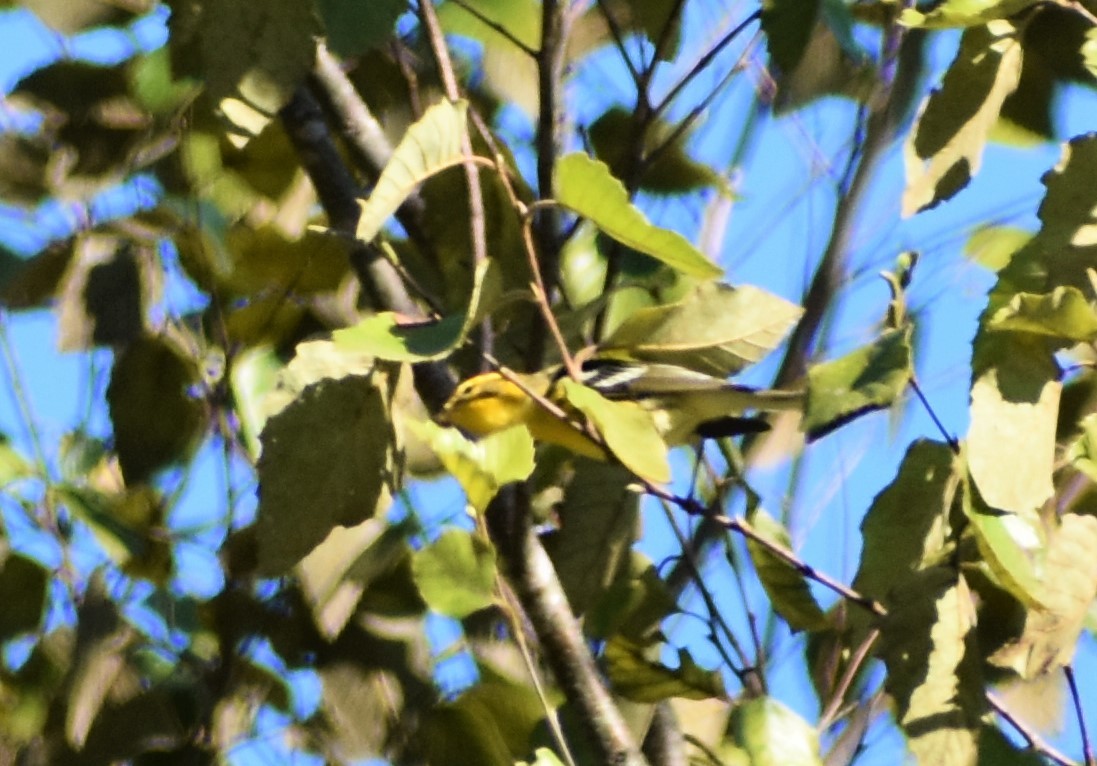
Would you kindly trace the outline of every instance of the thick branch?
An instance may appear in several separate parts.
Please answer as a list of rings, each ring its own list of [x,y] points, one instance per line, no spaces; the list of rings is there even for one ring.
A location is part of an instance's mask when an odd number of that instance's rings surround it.
[[[411,316],[421,316],[422,312],[408,294],[394,266],[370,245],[354,239],[359,215],[356,183],[336,147],[317,101],[305,86],[301,86],[280,113],[285,128],[316,190],[332,229],[345,235],[350,243],[350,260],[363,288],[377,306]],[[438,409],[452,391],[454,383],[446,367],[439,363],[421,363],[413,366],[417,391],[429,409]]]
[[[569,700],[578,710],[577,720],[584,726],[598,763],[626,766],[646,766],[646,762],[633,741],[631,733],[602,680],[549,557],[531,526],[528,491],[522,485],[511,485],[498,494],[487,511],[489,530],[507,568],[508,577],[537,635],[557,682]]]

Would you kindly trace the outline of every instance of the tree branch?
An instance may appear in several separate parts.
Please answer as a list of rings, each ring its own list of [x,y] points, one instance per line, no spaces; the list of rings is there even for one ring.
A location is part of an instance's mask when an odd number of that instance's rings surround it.
[[[492,502],[487,511],[488,529],[506,567],[508,577],[541,643],[544,654],[561,689],[578,711],[576,718],[585,729],[596,756],[596,763],[646,766],[646,761],[633,742],[632,735],[601,678],[577,621],[571,610],[551,561],[532,527],[528,490],[523,484],[513,484],[504,488]]]
[[[306,87],[298,88],[290,102],[279,113],[288,134],[328,216],[330,227],[345,236],[350,243],[350,261],[364,290],[377,306],[413,317],[422,315],[418,305],[411,299],[394,266],[373,246],[354,239],[359,215],[356,183],[336,147],[317,101]],[[431,411],[440,408],[453,390],[454,382],[446,366],[436,361],[412,365],[417,392]]]

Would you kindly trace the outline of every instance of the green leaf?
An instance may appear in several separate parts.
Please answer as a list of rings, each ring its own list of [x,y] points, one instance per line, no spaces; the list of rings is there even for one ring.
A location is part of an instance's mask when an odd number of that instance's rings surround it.
[[[333,338],[336,347],[347,352],[362,353],[384,360],[415,363],[445,358],[462,342],[481,316],[486,295],[498,294],[500,271],[492,265],[495,261],[487,260],[477,267],[468,306],[464,314],[451,314],[436,321],[411,323],[395,312],[382,312],[366,318],[351,327],[334,331]]]
[[[421,438],[428,442],[447,470],[458,480],[465,492],[470,506],[483,513],[500,488],[506,484],[524,480],[531,475],[534,467],[534,448],[532,439],[527,428],[520,426],[501,431],[472,442],[454,428],[443,428],[432,422],[408,421],[408,427]]]
[[[762,4],[761,26],[766,38],[767,51],[773,64],[782,72],[789,73],[795,69],[803,56],[819,13],[821,4],[820,0],[765,0]]]
[[[657,117],[647,122],[643,137],[643,155],[649,159],[643,163],[643,171],[638,180],[637,189],[659,195],[686,194],[700,189],[714,187],[726,196],[731,196],[731,190],[726,180],[707,164],[693,160],[688,151],[689,132],[680,132],[677,126]],[[607,164],[611,173],[618,177],[624,177],[633,161],[635,124],[632,112],[618,105],[609,109],[590,125],[588,134],[597,159]]]
[[[1001,586],[1021,602],[1031,607],[1041,606],[1045,603],[1044,585],[1042,578],[1047,539],[1042,523],[1034,511],[1023,513],[1006,513],[987,507],[984,500],[970,484],[964,495],[964,512],[972,526],[980,553]]]
[[[252,459],[257,459],[260,453],[260,435],[269,413],[263,403],[275,389],[283,363],[274,350],[266,345],[244,350],[234,357],[230,373],[230,383],[242,434]]]
[[[58,319],[59,329],[58,347],[63,352],[89,349],[93,346],[121,346],[134,340],[146,332],[146,313],[158,297],[160,276],[151,248],[140,248],[125,242],[119,237],[100,234],[84,234],[77,239],[73,247],[73,255],[60,286]]]
[[[1071,443],[1067,449],[1065,456],[1075,468],[1082,472],[1093,481],[1097,483],[1097,413],[1086,415],[1080,422],[1081,433],[1076,440]]]
[[[861,524],[863,543],[860,562],[852,587],[859,593],[882,601],[894,587],[939,558],[945,548],[950,533],[949,512],[961,480],[956,456],[947,445],[927,440],[917,440],[908,447],[894,480],[875,497]],[[859,610],[851,610],[848,615],[859,634],[852,642],[855,646],[869,628],[869,616]]]
[[[985,502],[992,508],[1014,512],[1028,512],[1040,507],[1054,492],[1052,475],[1055,453],[1055,434],[1059,402],[1062,385],[1058,380],[1058,370],[1048,351],[1020,342],[1007,343],[995,356],[1000,362],[975,379],[971,393],[970,424],[967,442],[967,460],[971,474]]]
[[[1009,304],[1001,308],[984,322],[987,330],[1024,332],[1047,337],[1055,342],[1056,347],[1092,341],[1097,337],[1097,312],[1078,288],[1066,286],[1058,286],[1050,293],[1042,294],[1020,293],[1014,295]]]
[[[493,604],[497,570],[494,548],[477,534],[463,530],[450,528],[444,531],[438,539],[412,554],[412,570],[415,581],[425,601],[431,609],[441,614],[460,619]]]
[[[566,379],[561,382],[567,401],[588,417],[611,451],[626,467],[638,476],[654,483],[667,483],[671,476],[667,455],[667,448],[649,412],[631,402],[618,402],[607,399],[590,387]]]
[[[586,615],[583,625],[585,634],[596,639],[605,639],[617,634],[629,639],[638,640],[647,635],[668,616],[678,611],[676,598],[649,559],[637,552],[632,552],[627,567],[607,589],[596,595],[600,596],[590,613]]]
[[[1086,31],[1086,39],[1080,51],[1083,58],[1084,66],[1094,78],[1097,78],[1097,27],[1092,27]]]
[[[174,462],[186,458],[195,447],[206,429],[207,411],[203,402],[191,395],[191,388],[201,381],[195,363],[167,338],[147,337],[131,343],[116,358],[106,394],[121,468],[127,484],[141,483]]]
[[[10,550],[6,541],[0,537],[0,601],[4,606],[0,611],[0,644],[24,633],[35,631],[41,626],[46,604],[50,574],[40,562]]]
[[[887,331],[872,343],[835,360],[814,366],[808,371],[807,401],[803,428],[811,440],[818,439],[843,424],[865,413],[889,407],[902,395],[913,373],[910,342],[911,328],[907,327]]]
[[[926,764],[973,764],[977,756],[976,745],[985,705],[984,684],[980,670],[981,659],[974,640],[974,607],[968,586],[950,567],[938,566],[917,573],[895,589],[888,599],[888,614],[881,627],[881,653],[888,671],[885,683],[897,706],[896,718],[907,735],[910,749],[919,763]]]
[[[1009,668],[1025,679],[1032,679],[1068,665],[1072,660],[1089,607],[1097,596],[1097,556],[1092,555],[1097,548],[1097,518],[1068,513],[1062,516],[1058,527],[1051,534],[1042,569],[1042,607],[1026,610],[1024,628],[1020,635],[996,651],[988,660],[996,666]]]
[[[337,527],[299,563],[296,572],[301,589],[317,629],[329,640],[336,639],[353,616],[364,593],[376,579],[392,570],[410,551],[407,541],[409,530],[403,526],[394,526],[381,519],[373,518],[351,528]]]
[[[429,108],[417,122],[410,126],[389,160],[368,199],[359,202],[361,210],[355,237],[365,242],[373,241],[386,221],[399,207],[418,184],[440,171],[459,163],[465,159],[461,144],[467,135],[467,102],[462,100],[455,103],[443,100]]]
[[[902,205],[904,216],[910,216],[950,198],[966,185],[979,168],[988,133],[997,120],[1004,100],[1017,86],[1021,69],[1022,51],[1017,28],[1007,21],[996,21],[986,26],[974,27],[965,31],[957,57],[950,66],[939,89],[933,92],[923,104],[905,149],[907,184]]]
[[[250,0],[218,0],[202,2],[171,2],[170,42],[173,71],[176,75],[193,77],[205,85],[207,96],[217,105],[230,130],[229,140],[239,147],[259,134],[291,97],[294,90],[305,81],[314,62],[316,42],[322,31],[312,4],[288,0],[255,3]]]
[[[622,575],[630,560],[630,548],[636,539],[639,519],[639,495],[630,486],[635,480],[633,474],[621,465],[593,460],[568,461],[558,472],[550,474],[548,489],[543,490],[552,502],[551,513],[560,519],[558,527],[543,536],[544,545],[553,563],[572,609],[577,616],[587,615],[589,609],[598,607],[605,601],[607,589],[618,588]],[[594,631],[592,614],[583,621],[586,631]],[[540,463],[543,472],[551,469],[547,453]],[[545,480],[538,477],[534,479],[540,486]],[[604,637],[605,633],[594,632],[590,634]],[[563,494],[562,502],[558,494],[561,486]]]
[[[1033,233],[1016,227],[985,225],[977,228],[970,236],[964,247],[964,256],[994,271],[999,271],[1009,263],[1013,255],[1032,239]]]
[[[472,0],[460,3],[443,2],[438,9],[439,21],[445,32],[469,37],[483,44],[481,64],[485,88],[501,102],[514,104],[535,121],[540,105],[537,84],[537,64],[533,57],[517,46],[506,36],[480,20],[469,8],[479,11],[483,17],[493,22],[532,51],[540,48],[541,32],[541,7],[535,0]]]
[[[344,58],[358,56],[366,51],[381,45],[393,35],[397,18],[408,9],[404,0],[325,0],[318,0],[317,8],[327,31],[326,42],[335,54]]]
[[[735,707],[728,727],[735,741],[745,752],[750,766],[822,766],[823,760],[819,751],[818,735],[813,728],[795,712],[770,696],[750,699]]]
[[[829,621],[812,594],[806,578],[789,563],[752,538],[746,538],[746,544],[759,578],[775,610],[788,624],[792,632],[821,630],[829,626]],[[748,521],[760,536],[786,549],[791,551],[791,540],[785,527],[762,509],[756,508],[748,516]]]
[[[982,26],[999,19],[1007,19],[1036,4],[1039,0],[946,0],[928,13],[923,13],[910,8],[904,9],[900,16],[900,23],[906,26],[930,29]]]
[[[512,766],[517,759],[528,755],[537,726],[544,724],[545,710],[535,690],[527,685],[521,685],[492,672],[490,668],[481,667],[481,673],[486,677],[454,701],[435,704],[426,713],[422,727],[418,731],[418,737],[426,756],[424,762],[449,766]]]
[[[734,287],[716,281],[699,285],[678,303],[636,310],[600,345],[601,351],[611,354],[616,351],[637,360],[677,365],[720,378],[725,378],[758,361],[775,348],[803,313],[801,308],[760,288],[749,285]]]
[[[646,652],[651,648],[621,636],[616,636],[606,643],[604,655],[608,676],[615,692],[630,700],[637,702],[655,702],[673,697],[682,697],[688,699],[726,698],[726,693],[720,672],[704,670],[696,664],[687,650],[679,649],[679,667],[673,669],[659,662],[647,659]]]
[[[35,472],[34,468],[13,446],[5,435],[0,434],[0,490],[15,481],[32,476]]]
[[[326,377],[305,386],[282,410],[269,418],[261,434],[262,452],[258,465],[259,503],[257,520],[258,570],[264,576],[280,576],[323,541],[335,526],[355,526],[375,514],[386,487],[395,484],[394,439],[389,418],[388,396],[392,382],[376,368],[366,374],[345,374],[339,377]]]
[[[647,254],[685,274],[703,279],[720,276],[722,271],[678,233],[652,225],[640,210],[630,203],[624,186],[612,176],[607,166],[580,153],[572,153],[558,160],[555,170],[557,202],[591,221],[609,236],[638,251]]]

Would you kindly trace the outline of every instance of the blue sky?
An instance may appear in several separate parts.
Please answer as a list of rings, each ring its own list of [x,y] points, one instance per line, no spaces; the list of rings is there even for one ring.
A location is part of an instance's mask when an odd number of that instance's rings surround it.
[[[873,181],[869,204],[858,219],[851,282],[831,333],[833,353],[845,351],[872,338],[890,295],[878,276],[902,249],[918,249],[923,256],[910,292],[912,307],[923,310],[918,375],[933,406],[951,433],[962,437],[967,425],[970,341],[993,274],[963,258],[961,249],[975,224],[1001,218],[1012,225],[1036,229],[1035,209],[1044,191],[1038,178],[1059,159],[1058,144],[1022,147],[989,145],[980,174],[955,202],[905,221],[898,216],[903,177],[899,144],[892,148]],[[824,246],[833,210],[832,165],[843,162],[853,111],[848,103],[829,100],[771,121],[741,174],[745,182],[733,207],[722,262],[734,282],[758,284],[798,303],[815,258]],[[940,437],[921,406],[911,405],[898,429],[884,412],[825,438],[806,456],[800,498],[791,520],[796,549],[813,565],[848,583],[856,567],[860,543],[858,524],[874,495],[892,479],[899,459],[915,436]],[[53,314],[40,311],[0,315],[3,330],[45,444],[55,444],[86,412],[90,370],[109,366],[108,351],[87,356],[57,354]],[[154,14],[122,30],[96,30],[67,40],[37,24],[26,10],[11,10],[0,16],[0,86],[7,92],[32,69],[63,57],[83,57],[106,65],[164,44],[164,13]],[[203,518],[204,509],[223,504],[227,485],[246,498],[252,488],[241,466],[226,474],[215,443],[203,452],[172,519],[175,529],[198,530],[178,551],[183,565],[174,587],[202,598],[221,587],[214,552],[225,530]],[[159,191],[151,179],[138,177],[127,188],[79,204],[44,201],[37,211],[0,209],[0,243],[27,254],[83,226],[153,204]],[[730,90],[719,114],[710,115],[696,138],[698,153],[744,116],[754,89],[745,83]],[[1072,88],[1059,103],[1063,138],[1091,129],[1097,101],[1092,92]],[[817,715],[816,703],[795,663],[775,675],[774,694],[811,720]],[[675,553],[676,545],[660,514],[649,508],[641,548],[657,561]],[[787,489],[787,471],[759,469],[751,477],[772,514],[780,515]],[[8,380],[0,400],[0,430],[25,447],[30,445]],[[895,732],[878,726],[863,763],[890,763],[901,745]],[[447,514],[459,513],[462,505],[450,482],[418,487],[413,491]],[[1085,635],[1076,668],[1081,680],[1097,678],[1097,652],[1092,637]],[[258,736],[254,753],[244,746],[234,756],[240,764],[273,757],[271,737]],[[308,673],[295,676],[299,712],[315,704],[315,682]],[[705,664],[719,660],[687,627],[678,636]],[[432,633],[439,654],[460,637],[448,623],[434,621]],[[1077,726],[1070,715],[1056,743],[1067,753],[1079,753]],[[0,110],[0,127],[8,130],[33,129],[33,117]],[[441,685],[458,684],[467,671],[459,658],[439,667]],[[652,216],[666,224],[689,212],[672,202],[657,206]],[[607,76],[604,96],[615,99],[613,64],[599,63],[591,76]],[[939,69],[947,65],[956,38],[939,39],[935,57]],[[784,635],[777,659],[797,652],[801,639]],[[773,372],[772,362],[759,365],[747,379],[762,384]],[[86,425],[104,436],[109,426],[101,410]],[[739,628],[745,627],[745,610],[729,603],[727,611]],[[1097,694],[1090,692],[1085,705],[1089,719],[1097,722]],[[276,732],[285,720],[270,712],[261,723]],[[276,658],[256,647],[257,656],[279,669]],[[135,607],[133,618],[146,621],[152,617]],[[243,513],[254,512],[254,500],[243,500]],[[761,596],[753,592],[755,612],[762,610]],[[708,564],[714,573],[723,569],[716,558]],[[830,604],[832,596],[819,590],[819,597]],[[699,89],[714,84],[701,78]]]

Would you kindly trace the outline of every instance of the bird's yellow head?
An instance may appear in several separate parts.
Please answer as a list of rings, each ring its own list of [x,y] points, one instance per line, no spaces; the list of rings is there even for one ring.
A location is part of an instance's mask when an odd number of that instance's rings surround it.
[[[520,387],[497,372],[489,372],[467,379],[459,384],[436,418],[442,425],[454,425],[475,436],[485,436],[528,421],[531,409],[537,406]]]

